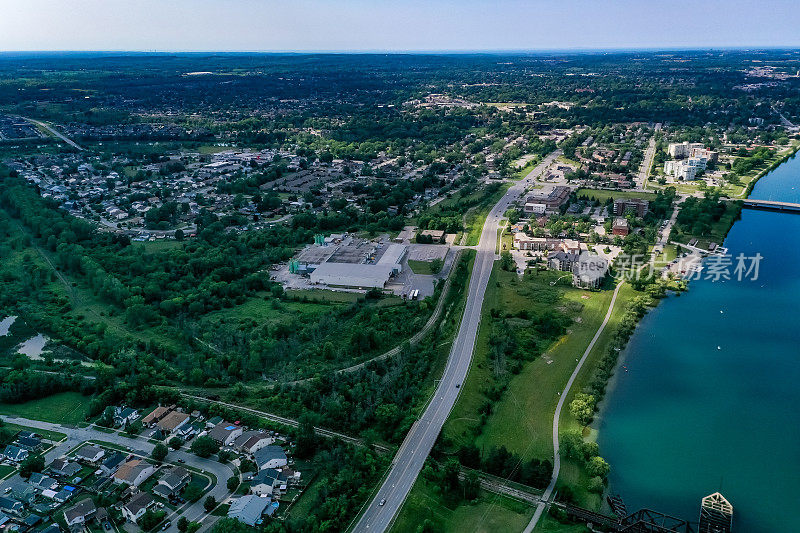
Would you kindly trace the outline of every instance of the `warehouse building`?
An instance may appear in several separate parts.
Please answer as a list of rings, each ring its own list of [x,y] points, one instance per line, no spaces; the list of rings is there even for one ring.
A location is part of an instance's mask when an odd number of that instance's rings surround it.
[[[314,284],[361,288],[377,288],[382,289],[394,273],[397,265],[391,264],[360,264],[338,263],[323,263],[310,274],[310,281]]]

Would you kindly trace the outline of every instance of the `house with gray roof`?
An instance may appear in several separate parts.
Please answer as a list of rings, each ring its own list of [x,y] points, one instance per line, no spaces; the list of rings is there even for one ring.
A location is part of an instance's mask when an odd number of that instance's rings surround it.
[[[236,519],[249,526],[253,527],[260,523],[267,510],[271,503],[271,498],[260,497],[253,495],[248,495],[237,499],[231,503],[227,516]]]
[[[254,452],[253,457],[260,470],[268,468],[279,468],[288,464],[288,459],[285,452],[280,446],[274,445],[268,445]]]
[[[10,461],[17,463],[19,463],[23,461],[27,458],[29,454],[28,450],[17,446],[11,445],[7,445],[3,452],[3,456]]]

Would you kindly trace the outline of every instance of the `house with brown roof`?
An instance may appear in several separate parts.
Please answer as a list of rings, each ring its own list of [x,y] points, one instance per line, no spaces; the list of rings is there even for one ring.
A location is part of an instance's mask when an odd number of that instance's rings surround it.
[[[188,414],[176,411],[172,411],[155,423],[156,427],[160,430],[167,436],[169,436],[179,432],[182,427],[189,423],[190,418]]]
[[[165,416],[170,412],[171,412],[171,408],[166,407],[162,406],[158,406],[151,412],[142,419],[142,424],[149,427],[157,422]]]
[[[127,462],[120,466],[113,476],[115,483],[124,483],[131,486],[138,486],[156,472],[154,466],[144,461],[138,459],[134,459]]]

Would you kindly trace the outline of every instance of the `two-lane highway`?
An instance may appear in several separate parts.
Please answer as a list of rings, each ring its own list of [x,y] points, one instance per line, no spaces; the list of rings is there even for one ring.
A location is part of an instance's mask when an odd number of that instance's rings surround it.
[[[445,370],[433,397],[422,416],[412,427],[394,458],[388,475],[353,529],[358,532],[382,532],[387,530],[404,502],[455,403],[469,369],[480,320],[484,295],[496,256],[497,232],[500,220],[506,210],[545,169],[551,165],[561,152],[555,151],[549,155],[523,179],[513,185],[487,216],[481,235],[470,281],[465,309],[457,336],[453,344]]]

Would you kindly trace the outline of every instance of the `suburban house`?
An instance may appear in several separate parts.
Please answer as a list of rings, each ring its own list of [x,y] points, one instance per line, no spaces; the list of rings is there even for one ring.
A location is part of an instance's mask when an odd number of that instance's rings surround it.
[[[56,459],[49,465],[48,470],[55,476],[67,478],[76,474],[81,470],[81,466],[75,462],[69,462],[65,459]]]
[[[105,458],[105,459],[100,466],[100,469],[107,475],[113,474],[126,459],[125,455],[119,452],[116,452],[111,455]]]
[[[91,499],[86,499],[64,511],[63,513],[67,526],[73,529],[80,529],[95,516],[97,510],[94,503]]]
[[[155,424],[158,429],[167,437],[180,432],[181,428],[188,424],[190,418],[188,414],[176,411],[173,411],[166,415],[157,422]]]
[[[265,468],[254,475],[250,482],[250,488],[252,493],[259,496],[265,496],[265,495],[278,497],[287,490],[288,482],[288,478],[284,473],[272,468]]]
[[[251,454],[260,449],[273,443],[275,439],[265,432],[251,430],[245,431],[234,441],[233,446],[242,453]]]
[[[122,507],[122,515],[129,521],[135,523],[152,507],[156,504],[155,500],[146,492],[141,492],[131,499],[127,504]]]
[[[114,422],[115,426],[120,427],[124,427],[136,421],[140,416],[138,410],[126,407],[114,407]]]
[[[159,480],[153,491],[157,494],[166,498],[179,493],[191,480],[191,475],[184,467],[173,467],[164,475]]]
[[[24,509],[24,505],[20,501],[10,498],[4,496],[0,496],[0,511],[10,514],[16,514],[18,515],[22,513]]]
[[[163,406],[158,406],[151,412],[142,419],[142,424],[147,427],[151,426],[157,422],[171,411],[171,409]]]
[[[285,466],[288,464],[288,459],[284,451],[280,446],[274,445],[269,445],[260,449],[253,453],[254,460],[258,466],[259,470],[263,470],[269,468],[277,468]]]
[[[27,482],[35,488],[43,491],[46,490],[53,490],[57,487],[58,483],[56,480],[46,475],[37,472],[33,472],[29,478]]]
[[[19,463],[25,460],[28,456],[29,452],[23,448],[18,447],[13,445],[7,445],[3,452],[3,457],[7,459],[12,462]]]
[[[138,486],[155,472],[154,466],[144,461],[137,459],[133,459],[121,465],[114,475],[114,482],[119,483],[124,483],[131,486]]]
[[[242,427],[223,420],[215,426],[208,432],[208,436],[221,445],[226,446],[231,446],[235,440],[237,438],[242,435],[243,431]]]
[[[253,527],[261,523],[263,516],[267,514],[271,514],[270,509],[272,509],[271,502],[271,498],[248,495],[234,500],[231,504],[227,516],[236,519],[249,526]]]
[[[16,435],[15,444],[23,448],[32,452],[38,451],[42,446],[42,441],[40,437],[35,434],[28,432],[21,432]]]
[[[92,445],[81,447],[75,454],[77,460],[93,464],[97,464],[105,455],[105,452],[102,448]]]

